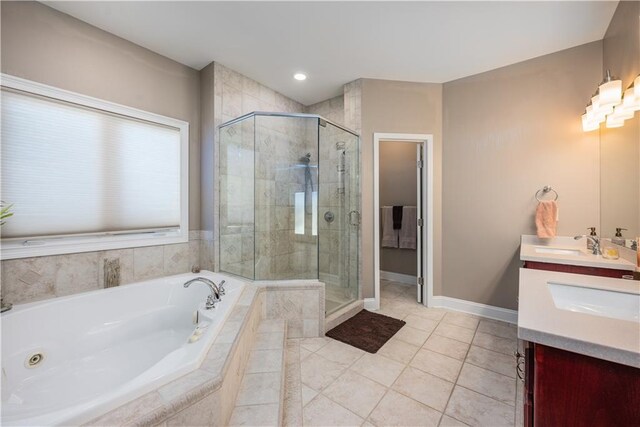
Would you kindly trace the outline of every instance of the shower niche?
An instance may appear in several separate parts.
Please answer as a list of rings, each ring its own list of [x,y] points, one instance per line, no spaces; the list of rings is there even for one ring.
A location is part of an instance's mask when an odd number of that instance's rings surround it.
[[[359,137],[354,132],[315,115],[255,112],[225,123],[219,127],[220,155],[219,169],[220,187],[220,270],[254,280],[317,279],[325,283],[326,314],[330,314],[358,299],[359,178]]]

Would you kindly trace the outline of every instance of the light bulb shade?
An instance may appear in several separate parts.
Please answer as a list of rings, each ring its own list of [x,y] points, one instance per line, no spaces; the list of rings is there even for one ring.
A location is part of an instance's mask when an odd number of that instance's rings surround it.
[[[601,112],[597,111],[594,110],[592,105],[590,105],[586,107],[586,114],[588,119],[593,122],[600,123],[605,121],[606,119],[606,113]]]
[[[635,94],[636,87],[634,82],[632,86],[625,91],[622,104],[625,109],[632,111],[640,111],[640,97]]]
[[[631,87],[626,90],[625,90],[621,106],[626,109],[634,109],[636,102],[634,90],[634,87]]]
[[[640,75],[639,75],[635,78],[634,83],[634,93],[636,100],[639,100],[640,98]]]
[[[609,115],[606,120],[606,127],[609,128],[615,128],[622,127],[624,124],[624,119],[621,119],[616,117],[612,115]]]
[[[582,115],[582,127],[584,132],[594,131],[595,130],[599,129],[599,122],[595,121],[593,121],[588,117],[587,113],[586,113]]]
[[[599,87],[599,107],[614,106],[620,103],[622,95],[622,80],[612,80],[602,83]]]
[[[613,117],[614,121],[620,119],[624,121],[625,120],[633,118],[634,114],[634,110],[624,108],[622,105],[618,105],[620,106],[615,107],[613,113],[608,117]]]

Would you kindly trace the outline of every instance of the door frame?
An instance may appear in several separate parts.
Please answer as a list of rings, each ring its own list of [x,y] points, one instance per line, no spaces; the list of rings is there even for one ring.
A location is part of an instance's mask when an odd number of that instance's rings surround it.
[[[424,163],[425,172],[423,178],[422,211],[426,217],[425,226],[422,227],[422,237],[425,249],[422,254],[422,262],[426,270],[425,285],[423,289],[423,305],[429,307],[433,306],[433,268],[434,264],[433,247],[433,177],[434,159],[433,134],[374,133],[374,169],[373,173],[374,183],[374,284],[374,305],[370,308],[376,310],[380,308],[380,187],[380,142],[412,142],[424,145],[425,158]]]

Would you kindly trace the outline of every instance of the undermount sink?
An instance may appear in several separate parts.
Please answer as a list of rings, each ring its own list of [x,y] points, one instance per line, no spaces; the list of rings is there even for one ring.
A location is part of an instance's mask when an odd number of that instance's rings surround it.
[[[561,255],[567,255],[582,256],[584,253],[579,249],[560,248],[548,247],[535,247],[535,252],[538,253],[554,254]]]
[[[639,322],[640,320],[640,294],[611,290],[556,283],[550,283],[548,284],[555,306],[560,309],[616,319]]]

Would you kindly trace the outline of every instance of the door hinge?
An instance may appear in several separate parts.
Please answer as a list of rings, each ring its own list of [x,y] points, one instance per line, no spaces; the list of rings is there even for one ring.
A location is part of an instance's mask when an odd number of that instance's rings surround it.
[[[423,279],[422,277],[418,277],[417,280],[418,285],[423,285]]]
[[[421,218],[420,217],[417,221],[418,226],[421,227],[425,224],[423,224],[423,219]]]
[[[421,169],[421,167],[422,169],[424,165],[424,161],[423,160],[419,160],[418,162],[417,160],[417,167]]]

